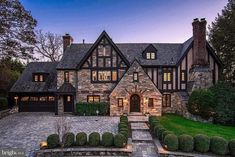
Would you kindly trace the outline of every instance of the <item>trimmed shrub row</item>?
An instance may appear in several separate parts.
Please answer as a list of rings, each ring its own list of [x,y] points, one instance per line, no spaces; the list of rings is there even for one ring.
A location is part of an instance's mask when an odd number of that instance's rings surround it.
[[[76,114],[80,116],[84,116],[82,115],[89,116],[95,116],[97,115],[97,111],[98,111],[98,115],[102,115],[103,116],[108,115],[108,104],[106,103],[101,102],[99,103],[90,103],[84,102],[80,102],[76,104]]]
[[[114,145],[121,148],[122,147],[126,146],[128,139],[129,130],[128,129],[128,117],[126,115],[122,115],[121,117],[120,115],[120,123],[118,125],[118,133],[116,136],[115,134],[116,140],[114,138]]]
[[[149,123],[151,131],[155,137],[156,137],[161,141],[163,145],[167,150],[172,151],[180,150],[184,152],[192,152],[193,150],[197,151],[201,153],[205,153],[209,151],[219,155],[225,155],[229,153],[233,156],[235,156],[235,139],[231,140],[232,141],[227,142],[224,138],[215,136],[210,138],[209,137],[205,135],[199,134],[193,137],[189,135],[184,134],[177,137],[173,132],[169,131],[162,126],[156,116],[150,116],[149,119]]]

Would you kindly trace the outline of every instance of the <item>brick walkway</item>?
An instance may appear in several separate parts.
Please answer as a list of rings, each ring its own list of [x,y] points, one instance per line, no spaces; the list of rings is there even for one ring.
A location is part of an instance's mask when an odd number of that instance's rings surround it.
[[[45,140],[49,134],[55,133],[55,122],[59,117],[54,115],[53,113],[17,113],[6,117],[0,120],[0,148],[22,148],[26,149],[27,156],[32,156],[34,150],[39,149],[39,145],[40,141]],[[71,131],[75,134],[82,131],[88,134],[95,131],[101,133],[108,132],[117,133],[117,126],[119,121],[119,117],[95,117],[97,116],[89,117],[83,117],[68,115],[65,116],[66,121],[71,125]]]
[[[147,122],[147,118],[144,116],[139,115],[137,116],[129,116],[128,119],[131,126],[132,135],[133,151],[132,156],[135,157],[156,157],[158,156],[155,145],[153,144],[153,140],[151,135],[149,131],[149,128],[146,123]]]

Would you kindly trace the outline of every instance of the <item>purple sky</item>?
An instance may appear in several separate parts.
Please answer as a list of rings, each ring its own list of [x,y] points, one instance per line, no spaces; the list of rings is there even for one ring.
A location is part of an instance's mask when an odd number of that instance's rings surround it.
[[[44,31],[48,31],[62,35],[66,33],[70,33],[76,42],[82,42],[82,39],[85,39],[85,42],[94,42],[104,29],[110,35],[114,42],[177,42],[175,43],[183,42],[192,36],[192,20],[197,17],[200,18],[205,17],[209,25],[210,24],[227,3],[227,0],[150,0],[21,0],[22,3],[27,10],[31,11],[32,15],[38,22],[38,29],[42,29]]]

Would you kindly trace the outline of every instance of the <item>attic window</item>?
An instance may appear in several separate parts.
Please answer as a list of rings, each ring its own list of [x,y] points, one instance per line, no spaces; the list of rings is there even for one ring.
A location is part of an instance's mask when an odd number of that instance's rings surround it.
[[[33,74],[33,82],[45,82],[45,75],[43,74],[42,74],[37,73]]]
[[[153,60],[155,59],[155,52],[147,52],[146,55],[146,59]]]

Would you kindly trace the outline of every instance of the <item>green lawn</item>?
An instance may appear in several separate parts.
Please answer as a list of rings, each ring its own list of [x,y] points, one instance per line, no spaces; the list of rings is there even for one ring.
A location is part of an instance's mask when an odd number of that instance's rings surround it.
[[[235,127],[218,125],[212,124],[208,124],[194,121],[183,118],[183,117],[171,114],[167,114],[161,117],[160,118],[160,123],[167,129],[174,132],[176,135],[187,134],[194,136],[194,135],[199,134],[204,134],[210,136],[208,137],[214,136],[218,136],[223,137],[228,140],[233,139],[235,139]]]

